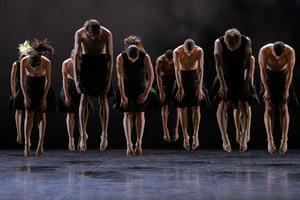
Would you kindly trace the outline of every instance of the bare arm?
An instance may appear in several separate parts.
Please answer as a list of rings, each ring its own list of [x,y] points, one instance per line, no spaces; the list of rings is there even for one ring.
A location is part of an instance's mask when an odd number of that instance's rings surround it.
[[[108,55],[110,59],[108,65],[108,80],[107,78],[108,89],[109,89],[111,82],[112,78],[113,66],[113,40],[112,35],[113,34],[109,33],[108,37],[107,50]]]
[[[176,51],[174,51],[173,56],[174,65],[175,71],[176,81],[179,89],[182,89],[182,83],[180,70],[179,63],[179,59],[178,52]]]
[[[255,60],[254,56],[251,56],[251,61],[249,73],[250,75],[249,79],[251,80],[251,84],[253,85],[254,83],[254,79],[255,65]]]
[[[199,88],[202,89],[203,83],[204,67],[203,68],[204,64],[204,51],[200,48],[199,52],[198,65],[198,74]]]
[[[75,34],[74,52],[74,59],[73,64],[74,62],[74,69],[73,67],[74,73],[74,80],[76,84],[77,86],[78,84],[78,80],[79,82],[77,71],[81,70],[80,69],[80,64],[79,66],[80,61],[81,51],[82,51],[81,47],[81,43],[80,38],[78,30]]]
[[[25,78],[26,74],[25,65],[25,59],[22,59],[20,63],[20,81],[21,87],[23,94],[24,98],[28,98],[28,97],[25,85]]]
[[[67,66],[67,62],[64,62],[62,66],[62,70],[63,84],[63,88],[65,96],[69,96],[68,87],[68,73]]]
[[[49,89],[51,84],[51,62],[49,61],[48,60],[45,67],[46,73],[46,80],[44,90],[43,98],[46,99],[46,98],[48,94]]]
[[[123,98],[126,97],[124,86],[124,76],[123,63],[123,59],[121,55],[120,54],[117,58],[116,63],[116,68],[118,84],[119,89],[121,97]]]
[[[222,54],[221,45],[219,39],[218,39],[215,41],[214,50],[215,66],[218,78],[220,83],[220,87],[226,89],[224,88],[228,88],[227,87],[224,76],[223,69],[222,58]]]
[[[292,81],[293,76],[293,72],[295,63],[295,52],[291,47],[291,50],[289,54],[289,61],[287,65],[287,73],[286,80],[285,89],[285,93],[288,93],[289,91],[290,86]]]
[[[145,62],[145,66],[147,74],[147,82],[146,87],[144,93],[148,95],[149,92],[152,86],[154,79],[154,75],[153,68],[150,56],[147,54],[146,54],[144,62]]]
[[[162,73],[162,69],[161,58],[158,58],[156,61],[156,65],[155,69],[156,77],[157,84],[159,91],[159,92],[163,91],[162,83],[162,79],[161,77]]]
[[[251,62],[252,50],[251,41],[247,36],[246,45],[245,60],[246,70],[247,70],[245,75],[244,80],[248,81],[252,80],[250,79],[251,75],[250,69],[251,67]]]
[[[16,75],[17,71],[17,64],[15,63],[13,63],[11,70],[10,82],[12,95],[15,96],[16,94],[16,79],[17,73]]]
[[[267,91],[269,94],[269,87],[267,81],[267,77],[266,73],[267,65],[265,53],[263,48],[262,48],[259,53],[258,59],[260,71],[260,75],[261,81],[266,92]]]

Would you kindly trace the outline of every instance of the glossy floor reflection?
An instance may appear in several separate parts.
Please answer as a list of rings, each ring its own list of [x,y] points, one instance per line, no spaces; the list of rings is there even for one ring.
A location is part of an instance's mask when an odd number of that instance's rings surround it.
[[[47,150],[43,158],[37,158],[33,156],[29,158],[24,158],[21,151],[1,151],[0,152],[0,199],[41,199],[45,200],[66,199],[97,199],[112,200],[116,199],[127,200],[142,200],[146,199],[157,200],[231,199],[241,200],[246,199],[264,200],[269,199],[300,199],[300,150],[290,150],[285,157],[277,156],[271,156],[264,150],[251,150],[245,153],[236,152],[229,154],[219,151],[200,150],[195,152],[188,152],[181,150],[146,150],[143,157],[126,158],[124,150],[109,150],[105,153],[94,150],[89,150],[85,153],[76,152],[72,153],[62,150]]]

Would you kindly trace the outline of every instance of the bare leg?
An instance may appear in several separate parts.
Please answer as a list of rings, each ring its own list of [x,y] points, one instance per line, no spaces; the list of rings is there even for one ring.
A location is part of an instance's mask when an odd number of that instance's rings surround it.
[[[280,107],[280,119],[281,121],[282,137],[279,152],[282,156],[283,155],[287,152],[288,148],[288,144],[287,143],[288,139],[289,121],[290,117],[289,116],[289,112],[287,102]]]
[[[75,114],[73,113],[67,113],[66,121],[68,134],[69,138],[69,143],[68,148],[70,151],[74,151],[75,149],[74,139],[73,132],[74,134],[75,120]]]
[[[228,102],[222,101],[221,101],[218,106],[217,113],[217,119],[218,123],[222,138],[223,142],[223,148],[226,152],[230,152],[232,151],[230,143],[227,132],[227,123],[228,119],[227,114]]]
[[[234,122],[235,126],[236,134],[236,142],[239,143],[240,143],[241,131],[241,113],[240,108],[235,108],[233,111]]]
[[[162,107],[161,114],[163,127],[164,135],[163,137],[166,142],[170,142],[170,137],[168,127],[168,118],[169,112],[168,105],[165,105]]]
[[[189,109],[186,107],[182,108],[177,108],[179,109],[181,125],[182,127],[183,136],[184,140],[183,145],[184,148],[189,151],[190,149],[189,137],[188,132],[188,115],[187,111]]]
[[[192,118],[193,122],[193,130],[194,128],[193,138],[192,149],[194,150],[198,148],[199,146],[199,139],[198,135],[199,133],[199,129],[201,117],[200,106],[197,106],[192,108],[193,114]]]
[[[179,112],[177,108],[176,107],[175,116],[175,125],[174,132],[173,141],[176,142],[179,138],[179,132],[178,134],[179,126],[179,121],[180,123],[179,116]]]
[[[25,117],[24,126],[25,132],[24,137],[25,135],[25,141],[24,156],[27,157],[29,156],[30,150],[30,146],[31,146],[30,142],[30,138],[33,125],[33,121],[34,113],[33,111],[26,110],[25,113]]]
[[[249,126],[247,132],[247,142],[251,141],[250,140],[251,128],[252,114],[251,106],[248,106],[247,110],[248,109],[249,117],[248,121],[249,120],[248,124],[249,122]]]
[[[17,142],[20,144],[22,144],[22,114],[23,114],[22,110],[16,110],[15,113],[15,120],[17,132]]]
[[[126,139],[127,143],[127,147],[126,154],[128,156],[132,156],[134,154],[133,145],[131,140],[132,124],[132,113],[126,112],[125,111],[123,118],[123,125]]]
[[[249,125],[251,120],[249,112],[250,112],[248,103],[246,102],[241,104],[241,128],[242,132],[240,140],[240,151],[242,152],[246,151],[248,147],[247,148],[248,130],[250,129]]]
[[[85,116],[88,104],[88,96],[84,94],[81,94],[81,96],[79,108],[79,118],[80,136],[80,141],[79,143],[80,151],[85,151],[87,150],[87,146],[86,141],[87,141],[86,132],[86,124],[85,124],[87,116]]]
[[[268,150],[271,155],[275,154],[276,150],[276,148],[274,144],[273,135],[273,129],[274,113],[274,109],[270,102],[265,101],[265,106],[264,121],[267,135],[268,145]]]
[[[40,156],[42,155],[44,151],[43,149],[44,139],[46,127],[46,113],[38,113],[38,121],[39,135],[39,139],[38,146],[36,152],[36,156]]]
[[[102,129],[101,139],[100,146],[100,151],[104,151],[106,150],[108,146],[107,133],[108,128],[109,114],[109,109],[108,100],[106,96],[102,97],[99,97],[100,110],[98,111],[101,113],[99,113]]]
[[[136,122],[135,127],[136,125],[137,140],[135,148],[135,152],[137,156],[143,155],[142,154],[142,140],[144,131],[145,121],[144,112],[136,112]]]

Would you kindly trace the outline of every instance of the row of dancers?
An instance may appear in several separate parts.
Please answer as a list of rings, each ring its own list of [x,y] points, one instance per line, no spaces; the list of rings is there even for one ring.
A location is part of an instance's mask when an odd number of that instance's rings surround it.
[[[126,155],[142,155],[142,141],[145,123],[145,111],[157,106],[155,99],[160,101],[164,140],[168,142],[179,140],[179,124],[183,134],[183,147],[188,150],[196,150],[199,146],[199,129],[201,116],[200,107],[209,103],[209,96],[203,80],[204,68],[204,50],[191,39],[185,40],[183,44],[172,50],[168,50],[156,60],[155,71],[150,56],[146,52],[139,37],[135,36],[130,36],[124,39],[124,51],[117,56],[115,65],[117,77],[118,87],[115,91],[114,107],[123,113],[123,125],[127,144]],[[64,61],[62,66],[63,88],[60,95],[59,110],[67,114],[66,122],[69,139],[68,149],[72,151],[76,149],[73,135],[75,123],[75,115],[78,114],[80,134],[77,148],[81,151],[87,151],[87,124],[90,111],[90,102],[95,96],[99,104],[99,112],[101,124],[101,134],[100,151],[106,150],[108,146],[108,127],[109,113],[108,98],[113,96],[112,75],[114,64],[112,33],[95,19],[90,19],[85,22],[83,27],[76,31],[74,46],[70,58]],[[239,144],[241,153],[246,151],[250,139],[251,107],[259,101],[254,82],[255,59],[252,53],[251,41],[249,37],[241,34],[239,30],[233,28],[226,30],[224,36],[216,39],[214,46],[215,67],[217,75],[213,85],[213,99],[218,105],[216,115],[223,142],[223,148],[227,153],[232,151],[227,131],[228,108],[232,106],[236,133],[236,140]],[[46,125],[46,113],[55,110],[56,99],[51,84],[51,61],[45,56],[54,51],[48,40],[27,41],[19,46],[19,59],[12,65],[11,78],[11,86],[12,96],[10,100],[10,108],[15,111],[15,119],[17,127],[17,142],[22,144],[22,113],[25,112],[24,129],[25,135],[24,155],[29,157],[31,144],[30,139],[34,115],[38,115],[39,140],[36,152],[36,156],[41,156],[44,152],[43,148]],[[279,149],[279,154],[285,154],[288,148],[287,143],[288,139],[289,119],[288,101],[298,102],[292,86],[293,71],[295,63],[295,53],[292,47],[280,41],[263,46],[259,51],[258,60],[260,71],[260,77],[263,87],[263,98],[265,106],[264,119],[268,144],[268,151],[272,154],[277,153],[273,138],[274,114],[275,109],[279,109],[282,137]],[[171,132],[168,128],[168,122],[170,110],[174,110],[175,116],[175,128]],[[192,111],[192,121],[193,125],[192,142],[188,133],[189,107]],[[134,124],[136,129],[136,142],[133,146],[131,135]],[[156,75],[157,90],[152,87]],[[135,123],[133,123],[133,115],[135,115]]]

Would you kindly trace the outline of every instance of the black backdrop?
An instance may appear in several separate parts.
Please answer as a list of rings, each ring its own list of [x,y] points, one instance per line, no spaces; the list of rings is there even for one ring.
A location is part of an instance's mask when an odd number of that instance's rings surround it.
[[[168,1],[154,0],[150,1],[144,0],[59,0],[48,1],[32,0],[0,0],[0,22],[1,26],[0,37],[1,52],[0,61],[1,68],[0,77],[0,130],[1,134],[0,143],[0,148],[21,148],[15,143],[16,134],[13,113],[7,109],[7,102],[10,94],[9,77],[11,65],[17,58],[17,45],[27,39],[38,38],[48,38],[56,50],[54,55],[50,57],[52,63],[53,85],[58,95],[61,88],[61,63],[68,57],[73,45],[74,32],[81,27],[86,19],[95,18],[99,20],[101,24],[112,31],[114,39],[114,57],[123,50],[123,39],[130,34],[135,34],[142,37],[145,48],[152,58],[152,62],[168,48],[174,48],[182,43],[187,38],[192,38],[205,50],[205,81],[210,88],[215,74],[213,55],[213,45],[216,38],[222,35],[227,28],[236,27],[244,34],[252,38],[253,53],[256,58],[260,47],[269,42],[281,40],[291,45],[297,52],[300,47],[299,42],[300,29],[298,28],[300,15],[300,0],[283,1],[267,0],[261,1],[243,0],[227,0],[223,1],[215,0],[192,0],[184,1],[178,0]],[[65,124],[65,115],[60,113],[49,113],[48,117],[45,143],[46,147],[67,147],[67,134]],[[221,147],[221,139],[215,118],[216,106],[210,108],[203,108],[200,132],[200,144],[206,147],[218,145]],[[163,145],[162,138],[162,130],[159,112],[149,112],[146,116],[146,124],[144,138],[144,144],[148,146],[161,147],[175,147],[171,145]],[[253,108],[251,147],[262,146],[266,147],[266,136],[263,123],[263,104]],[[122,114],[111,108],[109,128],[109,142],[112,147],[122,147],[126,145],[122,125]],[[291,109],[291,123],[289,145],[295,148],[300,147],[300,137],[296,131],[300,128],[299,121],[299,110]],[[99,124],[96,113],[93,113],[90,118],[88,130],[90,137],[88,142],[90,146],[98,146],[100,137]],[[298,68],[296,63],[294,80],[297,90],[299,83]],[[232,118],[230,118],[229,131],[233,142],[234,131]],[[255,83],[259,86],[259,76],[258,69],[256,69]],[[33,130],[33,141],[38,135],[36,126]],[[279,140],[280,131],[276,131],[277,141]]]

